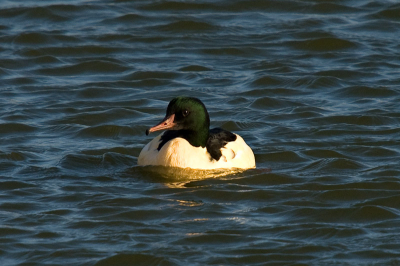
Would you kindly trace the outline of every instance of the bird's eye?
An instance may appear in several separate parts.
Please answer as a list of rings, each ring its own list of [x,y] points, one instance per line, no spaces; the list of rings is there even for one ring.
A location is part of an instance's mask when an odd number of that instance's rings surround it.
[[[185,118],[189,113],[189,111],[185,109],[185,110],[182,111],[182,114]]]

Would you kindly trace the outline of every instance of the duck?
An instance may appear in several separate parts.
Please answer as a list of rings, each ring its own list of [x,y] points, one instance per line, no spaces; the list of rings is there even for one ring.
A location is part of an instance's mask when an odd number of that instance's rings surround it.
[[[254,152],[246,143],[241,136],[221,128],[216,128],[210,129],[210,120],[208,112],[202,101],[197,98],[181,96],[173,99],[169,102],[164,119],[156,125],[146,130],[146,135],[157,131],[166,130],[148,143],[141,151],[138,158],[138,166],[154,165],[205,170],[220,169],[232,169],[232,168],[245,169],[256,168]]]

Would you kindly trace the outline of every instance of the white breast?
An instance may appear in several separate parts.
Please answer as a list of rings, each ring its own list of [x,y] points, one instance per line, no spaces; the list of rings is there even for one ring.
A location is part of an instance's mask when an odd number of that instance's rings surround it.
[[[222,155],[219,161],[211,160],[210,156],[206,148],[192,146],[188,141],[182,138],[176,138],[169,141],[162,147],[160,151],[157,150],[162,134],[160,134],[143,148],[138,158],[138,165],[157,165],[179,167],[183,168],[204,169],[235,168],[247,169],[250,168],[255,168],[255,160],[254,155],[251,149],[238,134],[237,139],[233,142],[229,142],[225,147],[221,149]]]

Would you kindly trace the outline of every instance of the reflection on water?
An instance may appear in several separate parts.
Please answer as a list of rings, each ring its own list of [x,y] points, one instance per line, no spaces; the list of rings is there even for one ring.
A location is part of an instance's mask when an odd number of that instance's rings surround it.
[[[134,173],[139,172],[140,175],[144,175],[149,177],[160,182],[172,183],[175,182],[187,182],[211,178],[218,178],[226,176],[230,176],[234,175],[238,173],[242,173],[245,171],[242,169],[224,169],[204,170],[185,168],[172,167],[158,166],[140,166],[129,169]]]
[[[214,178],[233,178],[239,174],[245,171],[242,169],[224,169],[206,170],[202,170],[186,168],[171,167],[159,166],[138,166],[129,169],[126,173],[128,176],[135,175],[144,176],[146,179],[146,181],[153,182],[159,182],[164,184],[169,187],[181,188],[185,188],[192,181],[202,180]]]

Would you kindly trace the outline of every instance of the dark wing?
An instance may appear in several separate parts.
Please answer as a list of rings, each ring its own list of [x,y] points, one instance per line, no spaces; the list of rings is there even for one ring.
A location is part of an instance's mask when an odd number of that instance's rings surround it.
[[[210,154],[212,159],[214,159],[218,161],[222,155],[221,150],[228,142],[235,141],[237,137],[236,136],[236,135],[230,132],[220,128],[214,128],[209,131],[209,137],[206,146],[207,150]]]

